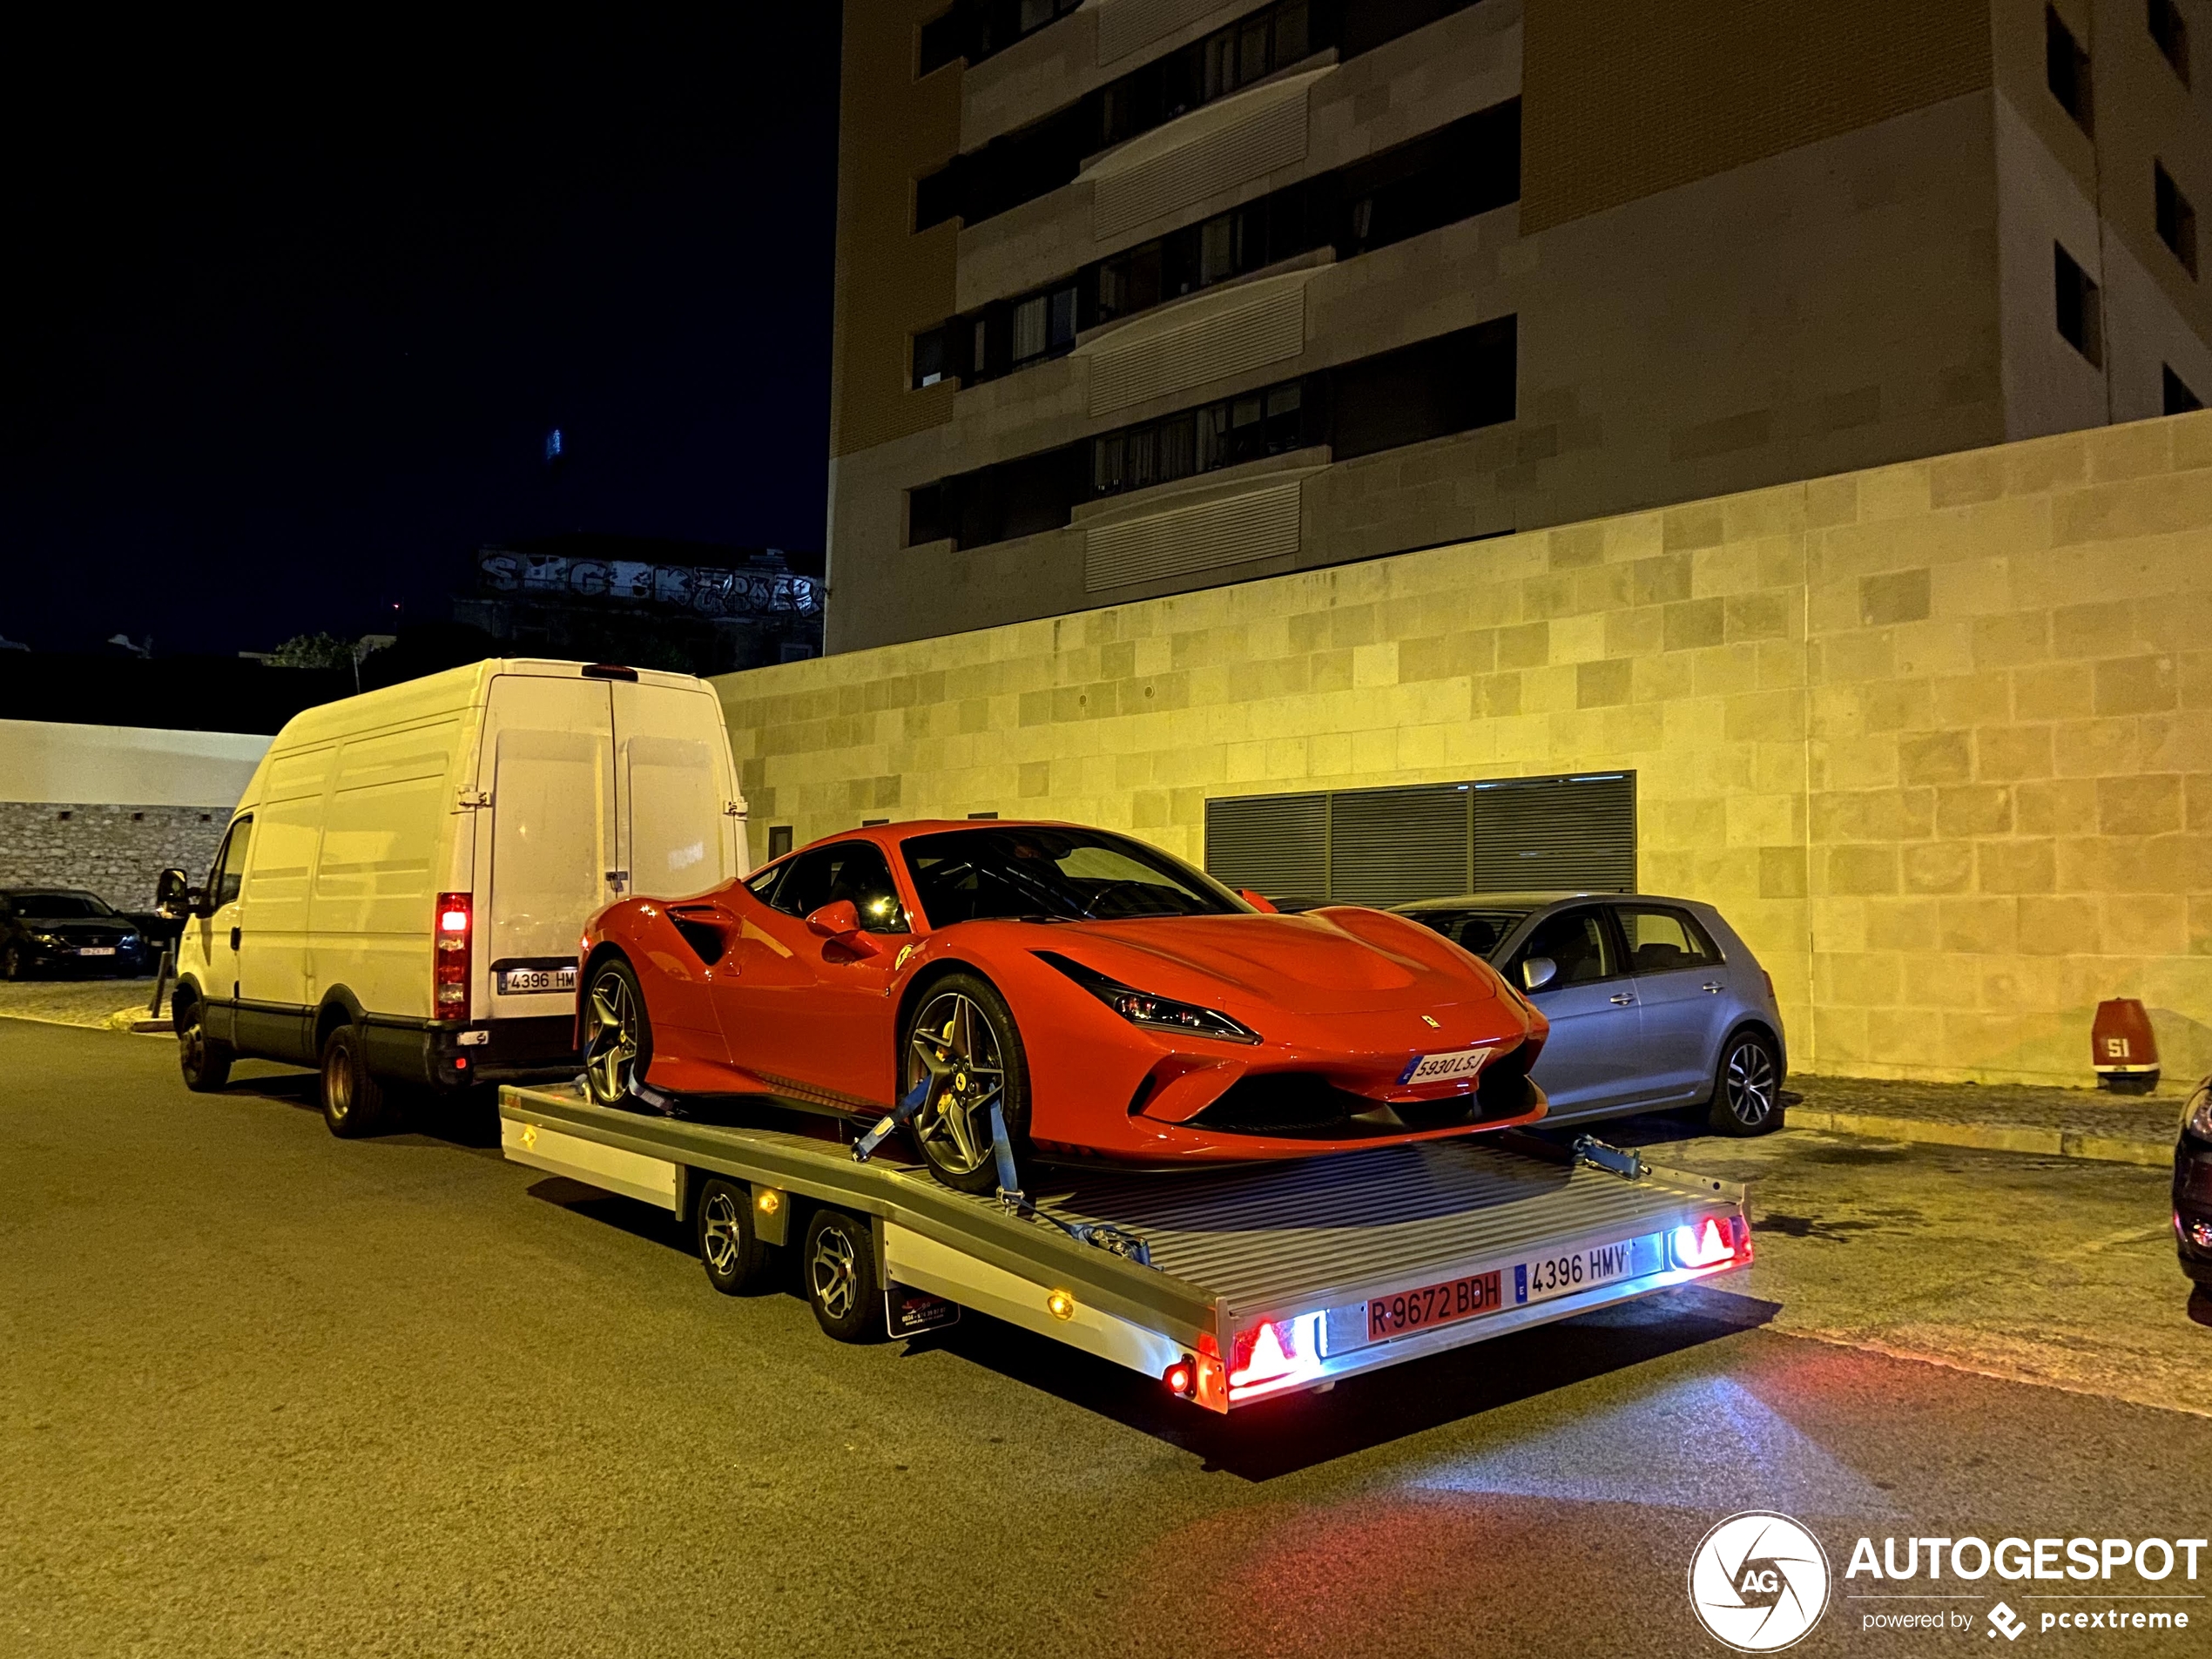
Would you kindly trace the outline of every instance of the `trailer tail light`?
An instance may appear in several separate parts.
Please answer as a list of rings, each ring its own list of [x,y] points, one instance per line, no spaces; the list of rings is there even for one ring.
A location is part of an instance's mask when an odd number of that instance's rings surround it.
[[[1669,1238],[1669,1252],[1676,1267],[1697,1271],[1725,1264],[1747,1264],[1751,1258],[1748,1225],[1739,1217],[1707,1217],[1696,1224],[1674,1228]]]
[[[437,900],[434,948],[434,1017],[443,1020],[464,1020],[469,1018],[472,949],[472,895],[466,893],[441,894]]]
[[[1163,1374],[1163,1381],[1171,1393],[1182,1398],[1190,1399],[1196,1393],[1197,1379],[1197,1361],[1186,1354],[1170,1366]]]
[[[1325,1315],[1315,1313],[1282,1320],[1266,1321],[1238,1334],[1232,1345],[1228,1379],[1231,1398],[1281,1389],[1319,1378],[1324,1370],[1320,1327]]]

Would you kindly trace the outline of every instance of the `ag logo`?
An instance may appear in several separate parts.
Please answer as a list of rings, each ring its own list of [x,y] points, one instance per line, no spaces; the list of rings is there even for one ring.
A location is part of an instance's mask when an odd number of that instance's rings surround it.
[[[1830,1570],[1822,1546],[1806,1528],[1785,1515],[1749,1511],[1724,1520],[1706,1534],[1694,1554],[1689,1575],[1689,1599],[1699,1620],[1712,1636],[1741,1652],[1764,1653],[1785,1649],[1803,1638],[1820,1618],[1829,1596]]]

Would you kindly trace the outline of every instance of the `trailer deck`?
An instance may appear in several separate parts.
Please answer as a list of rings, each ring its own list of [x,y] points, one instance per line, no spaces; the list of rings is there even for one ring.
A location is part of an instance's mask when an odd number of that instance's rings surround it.
[[[1156,1175],[1059,1169],[1040,1172],[1028,1196],[1047,1221],[944,1186],[924,1167],[881,1152],[862,1163],[837,1142],[778,1129],[725,1127],[601,1107],[573,1088],[502,1088],[502,1147],[509,1158],[686,1214],[691,1184],[707,1173],[745,1182],[777,1221],[762,1237],[782,1244],[792,1197],[873,1218],[880,1283],[905,1286],[1013,1322],[1156,1377],[1173,1377],[1198,1404],[1220,1411],[1622,1301],[1748,1264],[1750,1250],[1740,1186],[1608,1157],[1625,1175],[1518,1136],[1427,1142],[1285,1163]],[[1062,1227],[1100,1223],[1143,1240],[1150,1264],[1078,1240]]]

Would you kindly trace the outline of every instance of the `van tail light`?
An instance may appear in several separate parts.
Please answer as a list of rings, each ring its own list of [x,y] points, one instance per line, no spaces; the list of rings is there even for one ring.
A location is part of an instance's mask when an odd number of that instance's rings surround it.
[[[469,994],[472,962],[473,896],[467,893],[449,893],[438,895],[434,933],[434,1017],[442,1020],[466,1020],[469,1015]]]

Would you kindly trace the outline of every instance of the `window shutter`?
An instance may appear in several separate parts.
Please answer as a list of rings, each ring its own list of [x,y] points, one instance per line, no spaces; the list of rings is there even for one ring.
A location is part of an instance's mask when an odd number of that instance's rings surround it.
[[[1206,804],[1205,866],[1208,873],[1232,888],[1249,888],[1272,899],[1320,900],[1327,896],[1327,795],[1318,792],[1210,799]]]
[[[1330,801],[1331,900],[1384,907],[1419,900],[1454,896],[1466,891],[1469,874],[1469,786],[1462,783],[1335,792]]]
[[[1634,773],[1485,782],[1475,786],[1474,815],[1474,891],[1501,892],[1573,889],[1629,892],[1635,887],[1635,806]]]

